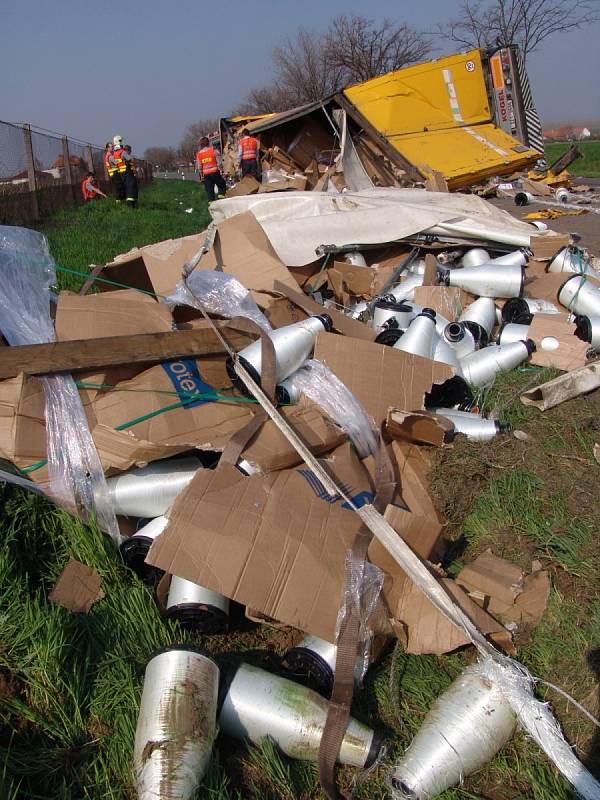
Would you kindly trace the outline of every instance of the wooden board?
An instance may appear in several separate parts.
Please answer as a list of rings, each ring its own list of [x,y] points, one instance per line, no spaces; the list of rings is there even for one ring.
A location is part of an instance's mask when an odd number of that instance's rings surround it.
[[[0,379],[14,377],[23,372],[32,375],[90,370],[114,365],[153,362],[188,357],[196,357],[224,353],[224,347],[208,324],[204,323],[204,327],[196,327],[192,330],[167,332],[60,342],[35,345],[8,347],[3,350],[0,366]],[[254,340],[247,335],[227,329],[224,333],[224,338],[235,349],[240,349]],[[225,327],[225,323],[216,323],[219,328]]]

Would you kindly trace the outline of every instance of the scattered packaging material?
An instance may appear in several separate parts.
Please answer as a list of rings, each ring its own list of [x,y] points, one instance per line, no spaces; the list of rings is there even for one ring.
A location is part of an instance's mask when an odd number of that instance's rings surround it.
[[[60,575],[49,596],[50,601],[76,613],[88,613],[94,603],[102,599],[105,595],[101,587],[101,579],[96,570],[71,558]]]

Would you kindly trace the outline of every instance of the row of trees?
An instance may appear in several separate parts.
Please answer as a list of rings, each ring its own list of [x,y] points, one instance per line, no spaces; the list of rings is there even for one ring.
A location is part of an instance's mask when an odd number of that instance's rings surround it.
[[[363,16],[343,14],[333,19],[323,33],[302,28],[275,47],[272,53],[273,81],[266,86],[253,88],[234,113],[255,114],[285,110],[329,96],[344,87],[423,60],[432,56],[440,37],[461,47],[489,48],[514,44],[519,46],[524,58],[539,49],[543,42],[556,34],[576,30],[600,20],[600,0],[461,0],[456,18],[427,32],[416,31],[405,24],[386,19],[377,24]],[[168,148],[149,148],[144,156],[153,163],[169,169],[178,159],[192,161],[199,137],[218,127],[217,119],[203,119],[189,125],[184,132],[178,151]]]

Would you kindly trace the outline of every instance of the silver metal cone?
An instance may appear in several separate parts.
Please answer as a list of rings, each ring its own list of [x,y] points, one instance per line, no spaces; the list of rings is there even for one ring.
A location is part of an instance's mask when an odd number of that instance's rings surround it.
[[[197,472],[202,466],[198,459],[190,457],[176,460],[167,460],[154,462],[145,467],[135,469],[114,477],[107,479],[109,494],[115,513],[123,516],[146,517],[154,518],[163,515],[170,507],[178,495],[191,481]]]
[[[471,321],[477,324],[486,331],[489,336],[496,324],[496,307],[493,299],[489,297],[480,297],[465,308],[459,318],[459,322]]]
[[[143,537],[143,538],[153,540],[159,536],[165,529],[168,523],[168,518],[162,515],[150,520],[146,525],[145,525],[138,529],[130,538]]]
[[[276,393],[278,402],[286,404],[296,405],[299,401],[302,393],[298,387],[294,384],[294,377],[295,373],[293,373],[276,386]]]
[[[411,263],[407,270],[409,274],[424,275],[425,269],[425,259],[417,259]]]
[[[500,332],[498,339],[498,343],[501,345],[527,340],[529,331],[529,325],[527,325],[516,323],[509,323],[504,325]]]
[[[228,615],[230,604],[229,599],[218,593],[183,578],[173,575],[171,581],[166,605],[167,611],[178,606],[190,605],[207,606],[221,610],[224,614]]]
[[[544,232],[548,230],[548,225],[540,220],[529,220],[528,222],[535,228],[540,231],[544,231]]]
[[[323,320],[318,317],[309,317],[308,319],[274,330],[268,334],[274,344],[276,367],[276,382],[280,383],[300,367],[309,357],[313,351],[317,335],[326,329]],[[261,350],[261,343],[260,339],[240,351],[238,355],[245,363],[253,368],[258,376],[260,376],[262,363]]]
[[[384,324],[390,319],[394,319],[399,329],[404,330],[408,327],[418,312],[411,304],[405,303],[400,303],[394,300],[389,302],[382,297],[375,305],[373,309],[372,328],[378,331],[382,329]]]
[[[481,349],[465,357],[461,362],[464,378],[468,384],[480,388],[484,388],[492,385],[497,374],[501,372],[507,372],[513,369],[529,357],[529,350],[526,342],[514,342],[506,345],[492,345]]]
[[[562,187],[556,190],[555,195],[556,201],[563,203],[568,203],[570,199],[570,194],[566,188]]]
[[[258,743],[266,736],[271,737],[285,754],[299,760],[316,761],[327,714],[328,701],[316,692],[295,682],[247,664],[241,664],[231,682],[223,702],[219,717],[219,728],[224,734],[240,739]],[[341,764],[362,767],[370,764],[376,755],[373,730],[354,719],[350,718],[342,743],[338,759]]]
[[[463,324],[459,322],[452,322],[445,327],[442,335],[442,339],[455,354],[458,359],[462,358],[470,353],[475,351],[476,347],[475,339],[471,331]]]
[[[433,355],[433,351],[436,344],[436,329],[435,320],[427,316],[419,315],[413,320],[404,334],[393,347],[406,353],[410,353],[431,359]]]
[[[516,194],[514,198],[515,204],[518,206],[523,206],[528,205],[535,201],[535,197],[529,192],[521,191]]]
[[[565,273],[584,274],[589,275],[594,278],[600,280],[600,273],[583,260],[569,247],[565,247],[551,260],[546,271],[554,273]]]
[[[154,656],[147,664],[134,743],[134,778],[138,800],[189,800],[194,796],[209,763],[216,732],[216,716],[219,676],[218,667],[211,660],[192,650],[173,648]]]
[[[398,301],[404,300],[413,301],[414,299],[414,290],[423,284],[424,275],[410,274],[400,283],[387,292],[394,297]]]
[[[473,248],[465,252],[460,262],[463,267],[468,267],[477,266],[490,261],[490,255],[484,248]]]
[[[594,349],[600,349],[600,315],[595,316],[591,315],[587,315],[589,335],[586,339]]]
[[[348,263],[358,267],[366,267],[368,266],[364,257],[361,252],[350,252],[344,253],[344,260]]]
[[[555,314],[562,313],[560,309],[555,305],[547,300],[543,300],[530,298],[522,298],[526,303],[531,314],[535,314],[539,313],[546,314]]]
[[[506,265],[491,262],[487,264],[475,267],[468,267],[450,270],[448,274],[448,285],[458,287],[481,297],[496,298],[507,298],[521,295],[523,287],[524,275],[522,266],[507,264]]]
[[[477,441],[488,441],[492,439],[501,432],[501,426],[494,420],[483,418],[481,415],[455,409],[451,409],[439,407],[432,407],[427,409],[448,419],[454,426],[456,432],[464,435],[468,438]]]
[[[467,668],[445,693],[436,700],[408,748],[394,768],[391,777],[395,800],[402,798],[427,800],[462,782],[464,778],[489,762],[513,735],[516,727],[516,716],[501,691],[487,680],[478,663]]]
[[[567,280],[558,293],[558,298],[559,302],[573,313],[580,315],[595,316],[600,315],[600,288],[590,282],[585,276],[576,275]]]
[[[431,356],[434,361],[447,364],[454,368],[456,375],[462,376],[462,370],[461,363],[455,351],[449,347],[448,343],[436,332],[434,339],[434,344],[432,356]]]
[[[307,635],[284,655],[284,661],[288,666],[289,672],[293,675],[295,680],[304,681],[325,696],[329,696],[333,685],[337,651],[336,645],[313,635]],[[368,664],[364,664],[363,659],[358,657],[355,673],[355,681],[358,686],[362,679],[363,666],[367,668],[371,662],[370,652],[367,657]]]
[[[489,263],[493,265],[512,266],[526,266],[528,259],[524,249],[518,249],[493,259]]]

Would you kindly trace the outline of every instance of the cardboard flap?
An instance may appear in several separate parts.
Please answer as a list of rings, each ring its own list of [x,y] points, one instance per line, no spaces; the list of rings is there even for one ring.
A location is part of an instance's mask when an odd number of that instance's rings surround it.
[[[456,320],[467,306],[476,298],[458,287],[450,287],[429,285],[415,288],[415,303],[425,308],[431,308],[451,322]]]
[[[170,514],[170,526],[153,544],[146,562],[219,592],[268,616],[331,641],[334,635],[344,576],[345,555],[360,527],[360,519],[336,496],[331,496],[307,468],[301,467],[247,477],[231,466],[224,464],[216,470],[201,470],[176,501]],[[349,445],[342,445],[323,463],[344,485],[357,503],[371,502],[372,490],[367,473]]]
[[[378,426],[385,420],[390,407],[419,410],[424,408],[424,397],[434,384],[442,383],[453,377],[454,371],[450,366],[372,342],[341,337],[330,333],[322,333],[317,338],[314,357],[324,362],[358,399],[375,420]]]
[[[118,431],[103,425],[96,425],[92,430],[92,437],[105,472],[116,471],[123,471],[135,466],[143,466],[151,462],[179,454],[190,449],[189,444],[165,444],[149,442],[138,438],[130,431]]]
[[[101,580],[96,570],[71,558],[60,575],[49,596],[50,601],[58,604],[75,613],[88,613],[92,605],[105,596],[101,586]]]
[[[518,595],[523,591],[524,573],[519,567],[503,559],[496,556],[489,550],[479,556],[470,564],[464,567],[456,578],[457,583],[464,586],[468,591],[479,591],[483,594],[495,598],[509,605],[513,604]]]
[[[392,445],[392,453],[398,469],[398,481],[403,501],[411,511],[418,515],[424,516],[434,520],[441,524],[446,524],[443,516],[437,509],[431,498],[428,474],[431,468],[431,458],[425,449],[409,443],[394,441]]]
[[[454,440],[454,426],[451,421],[432,412],[426,411],[405,411],[398,409],[389,409],[385,430],[389,436],[409,442],[420,444],[428,444],[436,446],[442,446]]]
[[[163,304],[158,303],[152,297],[133,290],[124,290],[105,294],[99,293],[82,296],[69,292],[60,292],[58,300],[55,325],[57,340],[66,341],[159,332],[172,330],[172,318],[170,310]]]
[[[575,333],[576,325],[565,316],[556,314],[547,315],[541,314],[535,314],[529,327],[528,336],[536,343],[536,350],[531,357],[531,363],[537,366],[550,367],[567,371],[583,366],[587,363],[587,355],[590,345],[576,337]]]

